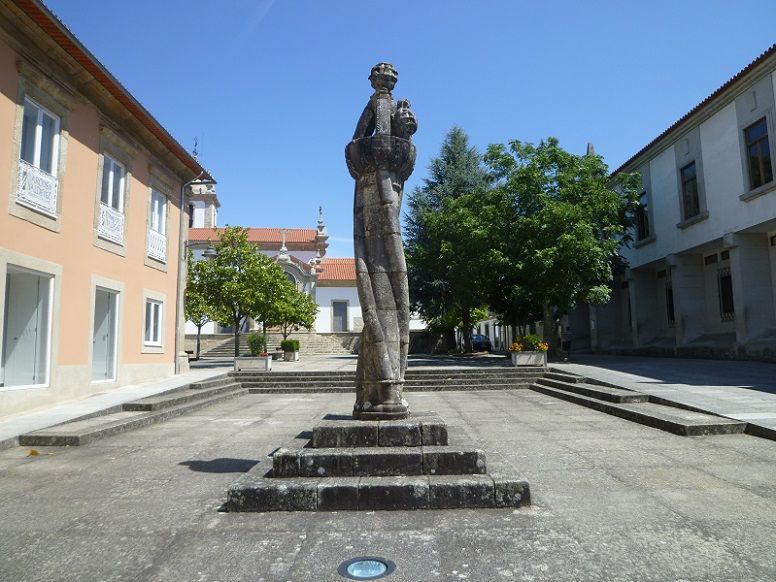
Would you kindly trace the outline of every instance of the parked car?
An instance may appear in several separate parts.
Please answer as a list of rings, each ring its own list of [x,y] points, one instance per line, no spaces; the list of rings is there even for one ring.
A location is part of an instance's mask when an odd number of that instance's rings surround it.
[[[490,340],[487,336],[479,334],[472,334],[472,351],[492,351],[492,345]]]

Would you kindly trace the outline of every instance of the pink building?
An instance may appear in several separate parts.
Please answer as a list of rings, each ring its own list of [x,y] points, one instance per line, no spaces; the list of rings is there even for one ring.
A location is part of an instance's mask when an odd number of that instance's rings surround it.
[[[6,191],[0,217],[0,416],[23,411],[145,380],[172,375],[180,368],[176,355],[182,348],[181,253],[188,218],[181,214],[181,195],[191,180],[213,181],[211,177],[38,0],[0,0],[0,183]]]

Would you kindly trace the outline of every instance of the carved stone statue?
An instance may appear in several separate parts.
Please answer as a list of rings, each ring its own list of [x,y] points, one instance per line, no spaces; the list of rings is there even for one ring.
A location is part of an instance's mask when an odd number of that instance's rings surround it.
[[[399,419],[409,416],[408,404],[402,396],[409,343],[409,305],[407,273],[400,228],[400,211],[404,183],[414,169],[415,148],[410,139],[417,129],[417,122],[406,100],[394,102],[391,92],[397,82],[397,72],[390,63],[379,63],[372,68],[369,79],[375,91],[360,117],[352,140],[346,147],[346,159],[350,173],[356,181],[354,205],[354,238],[357,284],[364,322],[359,350],[356,379],[357,395],[353,413],[354,418],[364,420]]]

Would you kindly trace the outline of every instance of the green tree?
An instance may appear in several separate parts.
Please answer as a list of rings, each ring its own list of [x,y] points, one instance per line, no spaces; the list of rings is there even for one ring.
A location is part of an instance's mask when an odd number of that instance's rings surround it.
[[[472,310],[482,306],[484,298],[477,275],[481,265],[471,260],[481,245],[485,233],[479,221],[477,198],[487,190],[490,180],[479,153],[468,144],[468,138],[461,128],[453,127],[444,140],[439,155],[429,163],[429,176],[421,187],[414,189],[408,200],[408,211],[405,217],[405,250],[408,268],[410,295],[413,307],[433,327],[446,334],[448,347],[455,346],[455,322],[462,321],[465,351],[471,351]]]
[[[208,300],[208,287],[212,270],[208,261],[194,261],[190,250],[187,256],[187,281],[184,307],[186,319],[193,322],[197,329],[195,358],[199,360],[201,343],[201,331],[203,326],[212,320],[211,315],[212,310]]]
[[[265,322],[267,325],[280,327],[284,341],[293,332],[303,328],[308,330],[313,327],[318,310],[318,306],[310,295],[298,290],[289,280],[279,296]]]
[[[222,325],[234,327],[234,351],[235,357],[239,356],[239,339],[241,328],[247,318],[251,317],[258,321],[266,321],[273,311],[274,305],[282,297],[284,288],[288,281],[282,270],[273,260],[257,251],[257,247],[247,240],[247,229],[228,226],[219,232],[219,239],[215,244],[215,257],[209,261],[209,283],[207,287],[207,295],[212,317]]]
[[[556,138],[548,138],[537,146],[515,140],[506,145],[491,145],[484,159],[498,181],[490,204],[499,220],[492,230],[499,268],[499,287],[491,290],[490,299],[505,291],[517,303],[509,317],[517,321],[529,314],[541,313],[547,341],[555,348],[554,317],[556,311],[565,312],[578,300],[599,303],[609,301],[614,267],[619,259],[619,248],[626,240],[627,219],[635,208],[639,177],[634,174],[619,174],[615,186],[601,157],[593,154],[578,156],[562,150]],[[511,313],[502,305],[502,313]]]

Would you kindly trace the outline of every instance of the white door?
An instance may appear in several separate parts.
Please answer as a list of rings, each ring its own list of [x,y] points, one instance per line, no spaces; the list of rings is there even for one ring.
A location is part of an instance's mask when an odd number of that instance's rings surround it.
[[[50,277],[42,276],[34,273],[9,269],[6,280],[5,324],[2,361],[3,375],[3,385],[7,387],[46,384],[48,367],[49,305]]]
[[[117,293],[97,288],[95,292],[94,325],[93,338],[92,367],[92,381],[115,380],[115,374]]]

